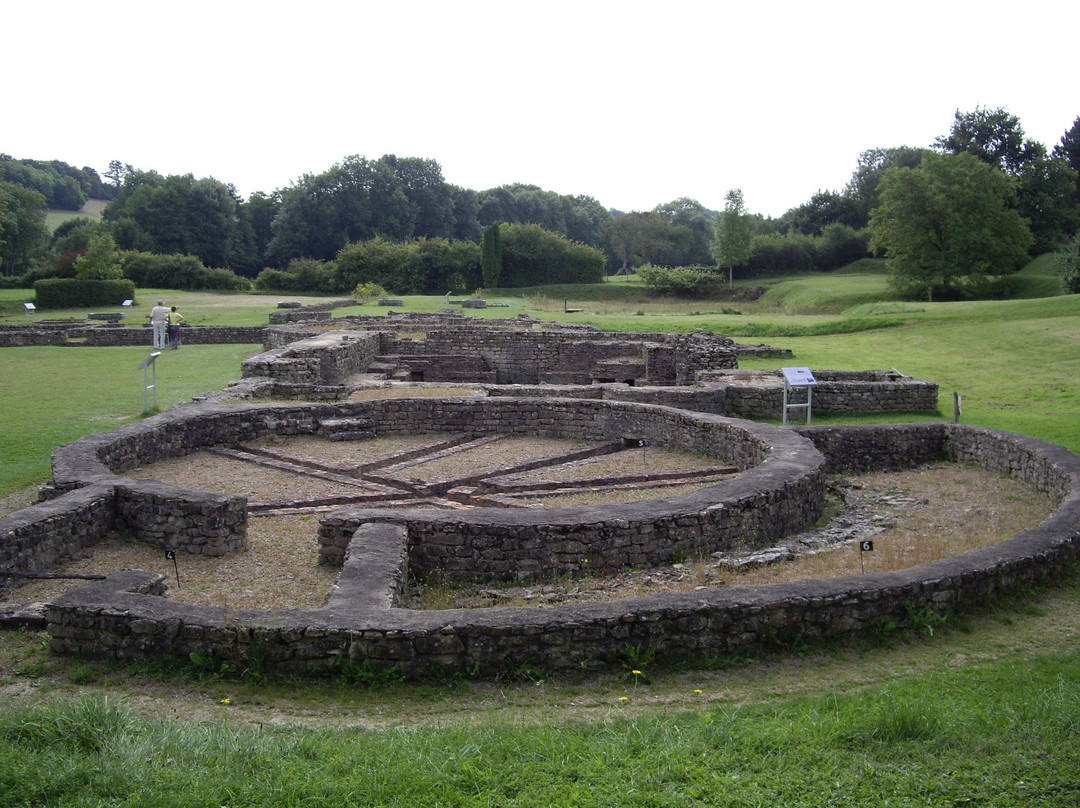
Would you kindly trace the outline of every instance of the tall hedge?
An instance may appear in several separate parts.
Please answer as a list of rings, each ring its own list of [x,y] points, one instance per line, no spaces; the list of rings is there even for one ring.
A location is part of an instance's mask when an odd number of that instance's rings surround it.
[[[108,305],[117,306],[127,299],[134,299],[135,285],[131,280],[125,279],[94,280],[86,279],[52,278],[36,281],[34,285],[36,300],[35,305],[42,309],[70,308]]]
[[[602,283],[605,274],[606,256],[599,250],[581,243],[572,241],[557,233],[543,229],[540,225],[512,223],[501,225],[502,269],[500,284],[507,288],[569,283]]]

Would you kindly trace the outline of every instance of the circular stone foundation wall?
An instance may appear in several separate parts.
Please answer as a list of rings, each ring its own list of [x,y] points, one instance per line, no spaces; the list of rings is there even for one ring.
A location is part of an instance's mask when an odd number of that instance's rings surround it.
[[[712,505],[691,495],[656,501],[671,509],[672,523],[698,539],[715,536],[718,515],[743,503],[758,503],[767,510],[774,502],[811,497],[822,472],[824,459],[799,434],[819,445],[831,471],[942,459],[973,463],[1017,477],[1050,492],[1059,503],[1056,512],[1040,525],[1005,542],[957,557],[891,573],[755,587],[724,587],[611,602],[567,605],[544,609],[502,608],[424,612],[399,608],[402,584],[410,568],[427,564],[423,548],[442,543],[452,548],[467,531],[475,545],[447,554],[469,559],[472,571],[493,564],[482,543],[502,526],[523,537],[539,530],[541,574],[555,534],[543,535],[545,525],[554,523],[573,542],[594,530],[588,541],[611,543],[637,504],[601,509],[555,509],[526,530],[480,508],[466,532],[461,515],[430,510],[392,514],[346,510],[323,519],[322,531],[347,535],[338,582],[324,609],[271,612],[242,612],[177,604],[163,597],[164,579],[146,572],[121,571],[68,593],[47,606],[48,629],[56,652],[127,658],[203,652],[240,664],[256,656],[274,668],[332,670],[341,664],[369,662],[414,670],[435,664],[486,672],[527,664],[555,669],[612,664],[629,647],[685,655],[722,654],[790,632],[817,638],[866,629],[915,609],[947,610],[993,597],[1002,587],[1043,578],[1077,557],[1080,540],[1080,459],[1059,447],[1019,436],[950,424],[922,424],[885,427],[832,427],[783,430],[659,407],[605,405],[601,402],[532,402],[537,433],[564,437],[573,422],[581,435],[594,428],[598,437],[626,436],[629,428],[648,439],[676,444],[673,434],[731,435],[717,443],[762,456],[735,479],[704,490]],[[58,471],[80,454],[101,472],[81,481],[96,491],[105,490],[107,477],[128,462],[277,431],[292,435],[317,431],[323,421],[358,415],[394,417],[408,430],[447,417],[459,428],[504,433],[510,420],[522,424],[521,402],[490,410],[482,399],[331,406],[258,405],[235,408],[191,408],[102,436],[59,455]],[[594,513],[597,521],[559,522],[571,511]],[[45,504],[52,519],[67,496],[83,502],[78,491]],[[33,533],[34,514],[23,512],[22,534]],[[679,540],[673,535],[656,550]]]

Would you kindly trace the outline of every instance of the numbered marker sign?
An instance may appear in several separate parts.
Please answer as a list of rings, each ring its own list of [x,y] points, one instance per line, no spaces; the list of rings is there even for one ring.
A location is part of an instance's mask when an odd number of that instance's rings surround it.
[[[869,540],[865,540],[860,542],[860,548],[862,552],[872,552],[874,549],[874,545],[873,541]]]

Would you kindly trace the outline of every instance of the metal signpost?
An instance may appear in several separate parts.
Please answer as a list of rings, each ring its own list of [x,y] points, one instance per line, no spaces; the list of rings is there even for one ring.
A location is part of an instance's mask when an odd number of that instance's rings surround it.
[[[148,399],[150,390],[153,390],[153,404],[156,409],[157,404],[156,385],[156,358],[161,355],[162,351],[156,351],[149,354],[147,358],[140,364],[138,368],[144,371],[144,412],[149,412],[149,404]],[[149,378],[152,374],[152,380]]]
[[[812,387],[818,383],[808,367],[784,367],[782,371],[784,379],[783,408],[782,422],[785,426],[788,422],[788,410],[806,409],[806,425],[811,424],[812,394]],[[790,403],[790,390],[803,387],[806,391],[806,401],[802,403]]]

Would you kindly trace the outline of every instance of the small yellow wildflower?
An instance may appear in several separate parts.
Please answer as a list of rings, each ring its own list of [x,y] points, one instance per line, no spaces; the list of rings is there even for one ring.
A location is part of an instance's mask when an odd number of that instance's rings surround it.
[[[618,698],[621,703],[625,703],[629,701],[628,697],[623,696],[623,697]]]
[[[694,689],[694,693],[699,695],[703,693],[703,690],[701,689]]]
[[[636,676],[639,676],[643,673],[639,670],[632,670],[632,674]]]
[[[224,698],[219,701],[223,705],[227,705],[231,704],[231,699],[227,698]]]

